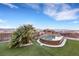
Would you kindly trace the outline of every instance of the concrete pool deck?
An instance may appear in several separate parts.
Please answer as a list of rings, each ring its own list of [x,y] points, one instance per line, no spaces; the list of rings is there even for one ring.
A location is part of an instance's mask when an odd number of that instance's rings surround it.
[[[63,41],[60,45],[51,45],[45,44],[39,41],[41,40],[39,39],[36,41],[42,46],[54,47],[63,47],[65,44],[67,40],[65,37]]]

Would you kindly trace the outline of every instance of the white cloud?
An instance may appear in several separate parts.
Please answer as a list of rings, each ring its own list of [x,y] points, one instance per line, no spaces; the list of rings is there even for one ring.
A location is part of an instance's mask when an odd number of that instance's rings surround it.
[[[35,23],[32,21],[27,21],[23,24],[29,24],[33,25]]]
[[[25,4],[31,7],[31,8],[38,12],[40,11],[40,7],[38,3],[27,3]]]
[[[2,3],[5,5],[11,8],[18,8],[18,6],[8,3]]]
[[[56,13],[56,5],[54,4],[44,4],[44,9],[43,7],[44,11],[43,10],[44,14],[48,15],[49,16],[54,16]]]
[[[6,21],[1,19],[0,20],[0,24],[5,23],[6,23]]]
[[[12,26],[4,25],[0,25],[0,28],[14,28]]]
[[[55,16],[54,16],[56,20],[75,20],[79,17],[75,15],[77,14],[75,13],[79,12],[79,9],[72,9],[74,10],[63,11],[55,14]]]
[[[0,19],[0,28],[11,28],[13,27],[9,25],[7,21],[8,20]]]
[[[43,29],[55,29],[54,26],[44,26]]]
[[[43,5],[43,12],[44,14],[50,16],[48,17],[54,18],[54,19],[59,21],[66,20],[75,20],[79,18],[79,16],[76,16],[76,13],[79,12],[79,8],[71,9],[71,6],[67,4],[63,3],[46,3],[44,4]],[[32,8],[37,12],[41,11],[39,10],[41,9],[39,4],[37,3],[27,3],[26,5],[30,6]]]
[[[71,23],[75,23],[75,24],[79,23],[79,21],[74,21]]]
[[[61,7],[62,9],[62,10],[66,11],[71,9],[71,7],[67,4],[64,3],[59,5],[61,5],[60,9]]]
[[[74,9],[70,9],[72,8],[67,4],[45,4],[44,10],[44,14],[45,14],[55,19],[56,20],[74,20],[79,18],[79,16],[76,16],[76,13],[79,12],[79,8]]]

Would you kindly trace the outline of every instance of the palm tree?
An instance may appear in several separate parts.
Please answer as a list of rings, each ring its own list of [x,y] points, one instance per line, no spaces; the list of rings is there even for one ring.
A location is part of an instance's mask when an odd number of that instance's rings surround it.
[[[31,26],[33,25],[24,25],[22,26],[21,26],[18,28],[16,30],[13,34],[12,37],[9,47],[10,48],[14,47],[18,47],[22,44],[26,44],[32,41],[32,39],[34,39],[36,31],[34,27]]]

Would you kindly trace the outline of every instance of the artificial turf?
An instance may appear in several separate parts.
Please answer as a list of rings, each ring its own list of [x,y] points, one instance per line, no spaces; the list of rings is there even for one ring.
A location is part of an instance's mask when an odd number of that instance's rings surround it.
[[[8,43],[0,43],[0,56],[79,56],[79,41],[69,40],[67,40],[66,44],[64,44],[66,45],[60,48],[50,48],[45,46],[41,46],[35,41],[33,42],[34,44],[30,46],[23,47],[17,48],[10,48],[12,49],[8,48]]]

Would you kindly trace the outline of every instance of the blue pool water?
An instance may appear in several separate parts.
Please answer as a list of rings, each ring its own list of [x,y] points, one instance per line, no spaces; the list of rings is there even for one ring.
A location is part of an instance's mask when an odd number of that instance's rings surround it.
[[[55,39],[55,36],[53,35],[44,35],[40,37],[45,40],[50,40]]]

